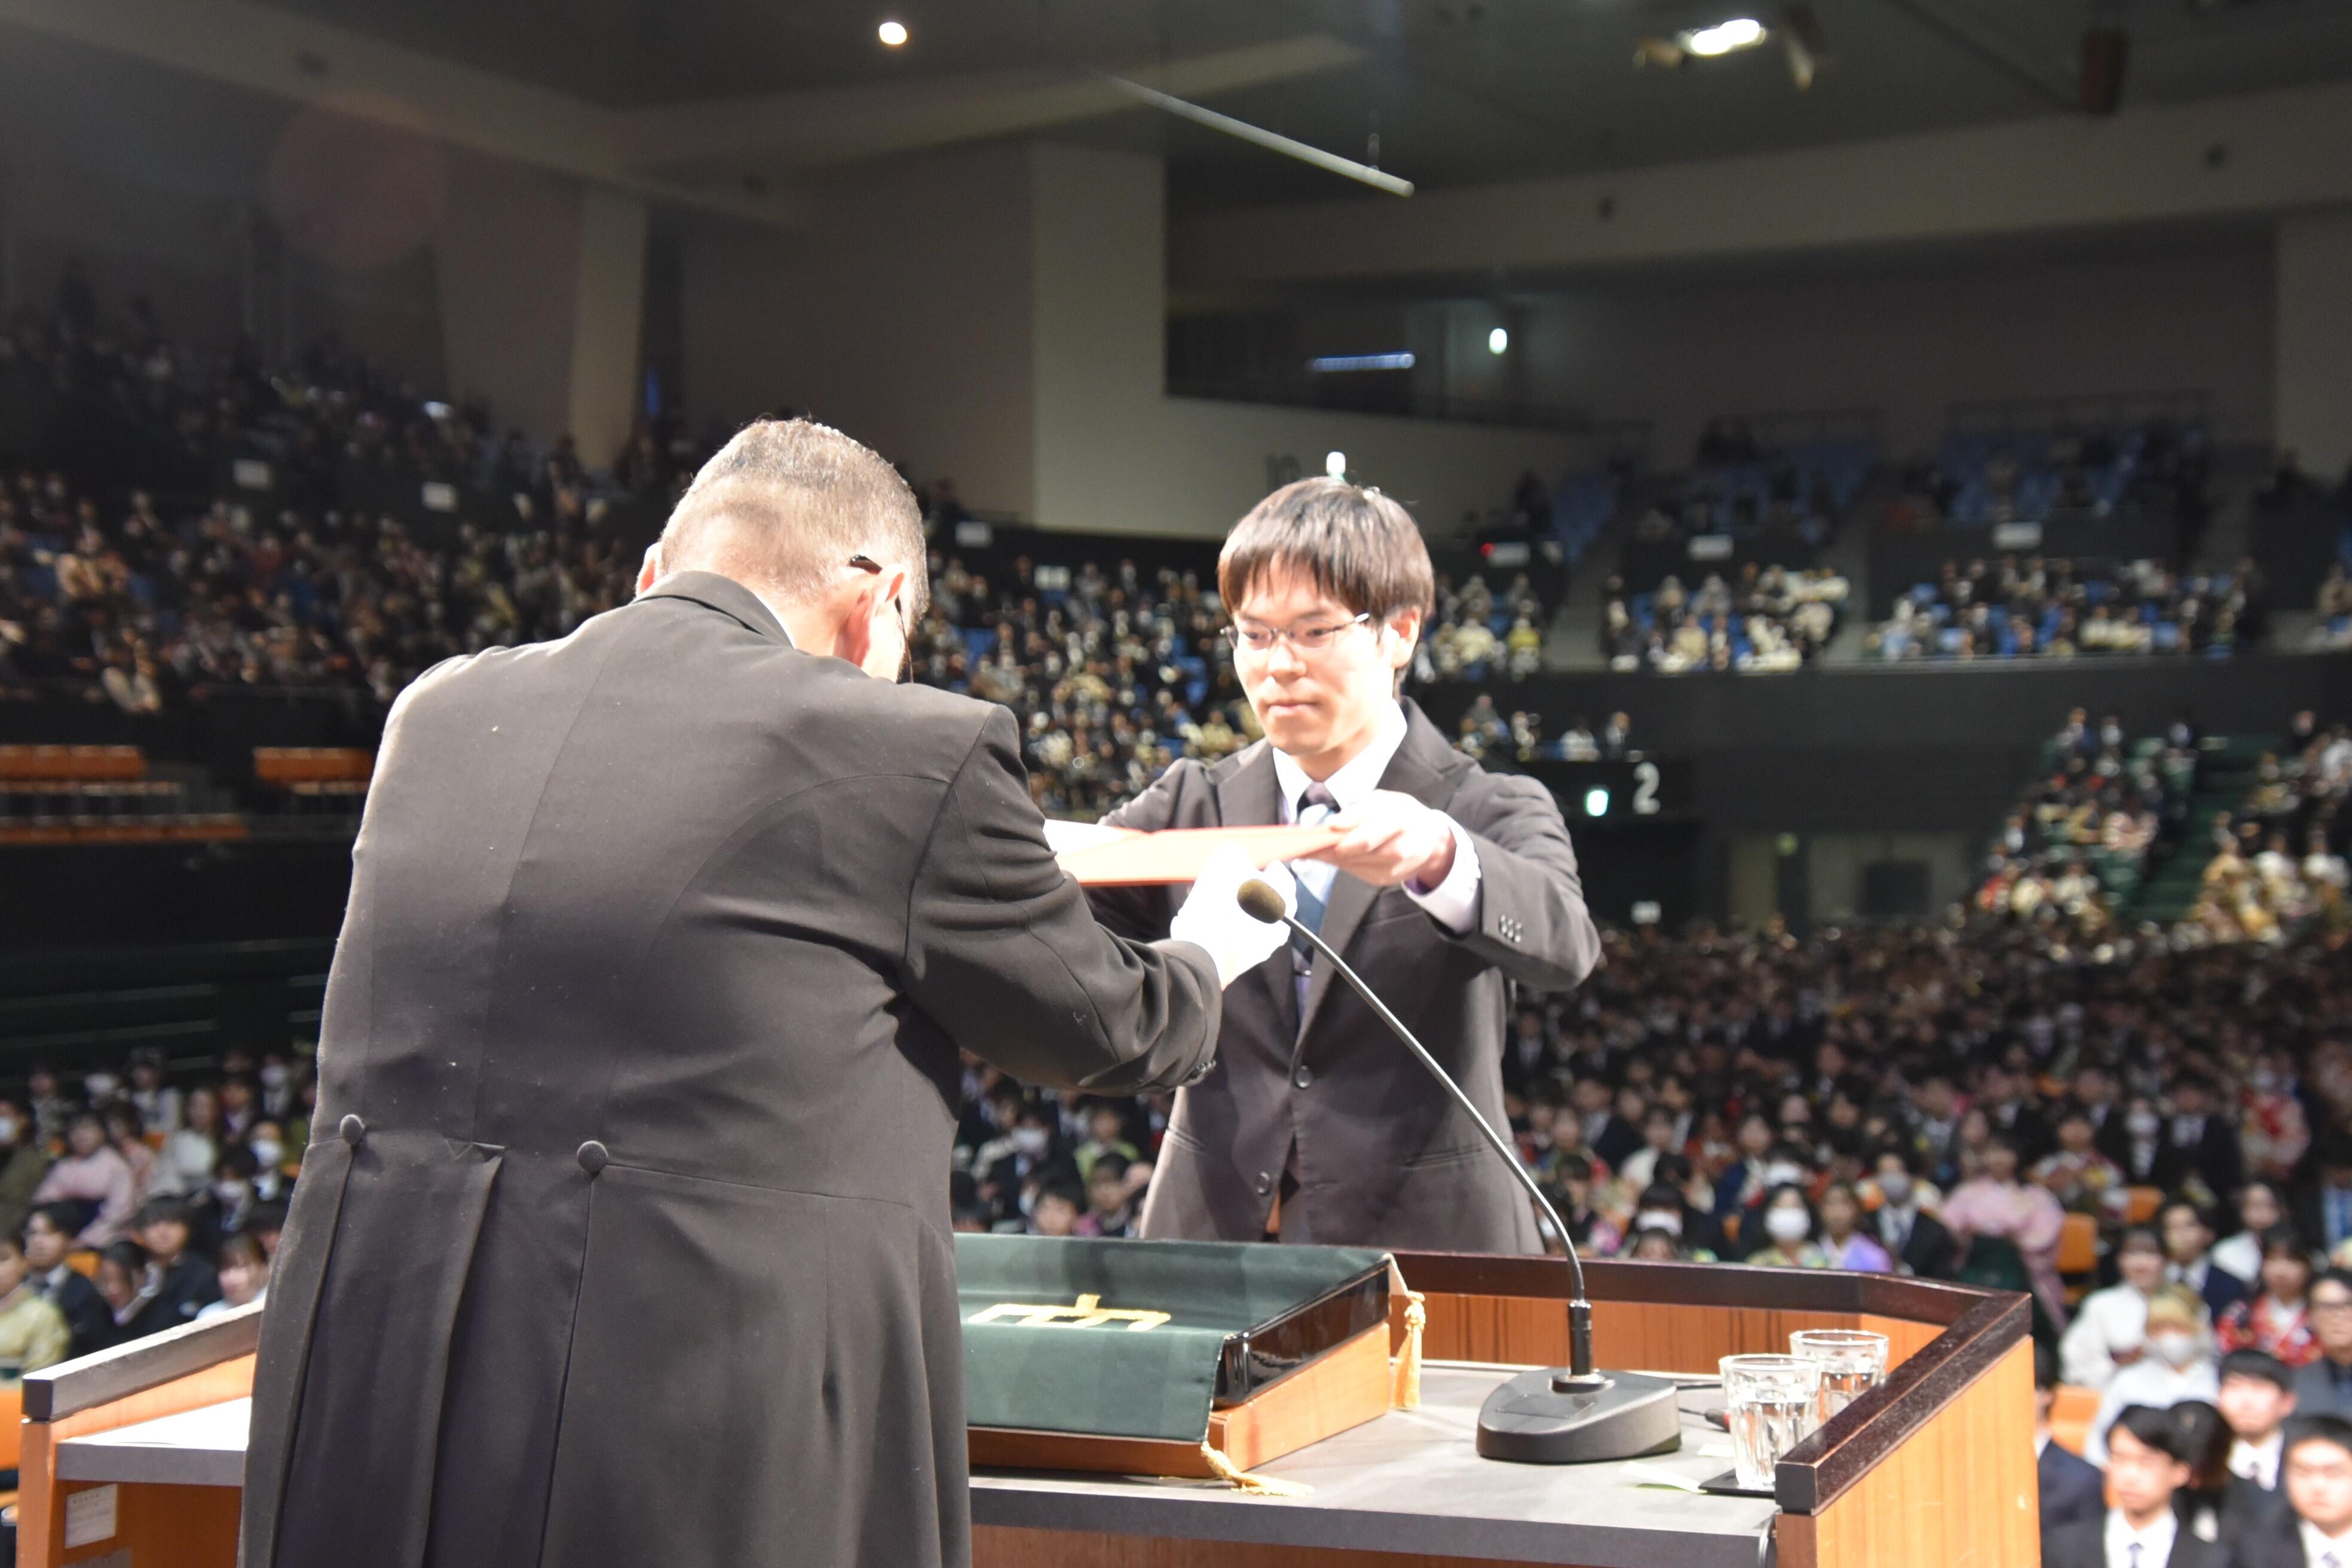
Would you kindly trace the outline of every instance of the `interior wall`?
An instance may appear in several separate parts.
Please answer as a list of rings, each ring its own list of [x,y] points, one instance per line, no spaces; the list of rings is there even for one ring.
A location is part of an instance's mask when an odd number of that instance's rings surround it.
[[[2278,443],[2296,449],[2306,471],[2333,478],[2352,466],[2352,212],[2292,217],[2282,223],[2278,236],[2276,298]]]
[[[500,423],[544,436],[562,431],[568,424],[582,223],[581,193],[570,183],[530,168],[478,154],[452,153],[446,208],[432,247],[442,309],[441,328],[453,393],[463,399],[487,398]],[[605,455],[587,453],[588,461],[602,462]]]
[[[1179,534],[1222,534],[1285,473],[1321,473],[1328,452],[1344,453],[1350,476],[1397,496],[1427,526],[1446,527],[1466,511],[1502,503],[1523,469],[1557,472],[1582,453],[1580,440],[1550,433],[1166,396],[1163,390],[1166,279],[1165,208],[1160,161],[1151,158],[1039,143],[1034,145],[1034,471],[1037,521],[1048,527]]]
[[[2273,428],[2274,279],[2269,246],[2252,242],[2188,254],[2157,247],[2126,255],[1976,262],[1926,268],[1873,268],[1744,279],[1721,274],[1575,288],[1529,300],[1503,361],[1486,353],[1486,331],[1503,318],[1490,301],[1462,301],[1448,312],[1461,324],[1447,336],[1452,390],[1475,396],[1500,384],[1507,361],[1518,361],[1536,400],[1592,409],[1601,417],[1650,420],[1657,461],[1671,466],[1685,461],[1706,420],[1714,415],[1869,408],[1883,411],[1886,447],[1895,453],[1933,451],[1955,401],[2200,388],[2211,393],[2215,434],[2222,440],[2267,440]],[[2342,384],[2344,357],[2316,346],[2346,337],[2310,339]]]
[[[1008,144],[871,167],[810,193],[814,218],[803,235],[789,236],[705,221],[689,226],[680,237],[684,405],[695,421],[730,427],[761,414],[795,408],[845,430],[926,480],[950,477],[968,506],[1033,515],[1029,178],[1024,149]]]

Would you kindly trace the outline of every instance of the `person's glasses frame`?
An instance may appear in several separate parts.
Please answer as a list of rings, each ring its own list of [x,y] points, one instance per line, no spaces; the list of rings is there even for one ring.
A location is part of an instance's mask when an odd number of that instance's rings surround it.
[[[894,595],[890,600],[894,616],[901,636],[902,654],[900,680],[907,679],[907,671],[911,666],[912,652],[910,633],[901,600]],[[853,568],[877,576],[885,575],[886,568],[868,555],[861,552],[850,556],[847,564]]]
[[[1223,629],[1223,636],[1236,654],[1244,653],[1262,658],[1271,654],[1278,644],[1286,643],[1301,656],[1312,657],[1326,652],[1341,634],[1355,626],[1372,624],[1376,617],[1370,612],[1362,612],[1339,622],[1278,628],[1236,621]]]

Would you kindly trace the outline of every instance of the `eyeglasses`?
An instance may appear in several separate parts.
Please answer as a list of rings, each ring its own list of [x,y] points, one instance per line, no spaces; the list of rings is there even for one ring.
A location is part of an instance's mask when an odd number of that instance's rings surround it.
[[[902,604],[895,595],[890,602],[901,638],[902,647],[901,669],[898,679],[902,681],[908,679],[911,668],[911,640]],[[886,569],[872,558],[861,552],[851,556],[846,563],[852,568],[878,576],[884,574]]]
[[[1367,611],[1338,623],[1300,626],[1286,629],[1238,622],[1225,628],[1223,635],[1235,651],[1245,651],[1260,657],[1271,652],[1278,643],[1286,642],[1302,656],[1324,653],[1340,634],[1354,626],[1370,623],[1374,617]]]

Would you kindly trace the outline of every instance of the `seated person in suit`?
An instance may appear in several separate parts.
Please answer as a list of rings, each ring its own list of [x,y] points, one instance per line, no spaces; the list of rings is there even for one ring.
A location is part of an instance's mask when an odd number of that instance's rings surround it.
[[[2105,1435],[2122,1409],[2137,1405],[2163,1409],[2187,1399],[2210,1400],[2218,1394],[2218,1384],[2202,1304],[2179,1286],[2162,1286],[2148,1301],[2145,1353],[2110,1379],[2085,1445],[2084,1457],[2098,1465],[2108,1462]]]
[[[175,1198],[156,1198],[141,1208],[136,1218],[137,1238],[149,1254],[144,1294],[149,1299],[129,1326],[134,1338],[191,1322],[202,1308],[221,1298],[215,1267],[192,1247],[195,1225],[187,1205]]]
[[[2175,1495],[2192,1480],[2182,1430],[2167,1411],[2136,1404],[2117,1413],[2111,1433],[2107,1479],[2116,1505],[2099,1517],[2062,1525],[2043,1537],[2043,1568],[2219,1568],[2226,1560],[2221,1549],[2204,1542],[2181,1525],[2174,1507]]]
[[[2352,1568],[2352,1423],[2337,1415],[2303,1415],[2291,1418],[2284,1430],[2281,1471],[2288,1507],[2263,1528],[2245,1531],[2232,1542],[2231,1568]]]
[[[2311,1285],[2308,1299],[2310,1325],[2321,1354],[2298,1370],[2294,1387],[2299,1415],[2352,1415],[2352,1273],[2341,1268],[2327,1268]]]
[[[1924,1205],[1916,1154],[1900,1146],[1889,1146],[1878,1154],[1875,1164],[1876,1186],[1882,1201],[1869,1221],[1877,1237],[1895,1260],[1901,1272],[1928,1279],[1951,1279],[1957,1265],[1957,1247],[1949,1229]]]
[[[21,1234],[34,1287],[61,1310],[72,1337],[70,1355],[78,1357],[114,1342],[115,1328],[110,1310],[93,1282],[72,1267],[69,1258],[77,1227],[73,1214],[56,1205],[41,1205],[27,1216]]]
[[[2259,1350],[2237,1350],[2226,1353],[2221,1362],[2216,1403],[2233,1436],[2228,1467],[2238,1479],[2271,1494],[2278,1491],[2283,1425],[2296,1410],[2293,1370],[2273,1356]]]
[[[2142,1352],[2149,1298],[2164,1284],[2164,1249],[2156,1233],[2143,1226],[2127,1230],[2117,1244],[2116,1258],[2119,1279],[2116,1284],[2088,1293],[2081,1301],[2061,1341],[2060,1352],[2064,1382],[2103,1391],[2120,1368],[2137,1360]]]
[[[2034,1344],[2035,1404],[2035,1433],[2041,1531],[2045,1534],[2059,1526],[2105,1516],[2104,1477],[2095,1467],[2053,1441],[2051,1418],[2058,1380],[2056,1357],[2045,1344]]]
[[[2213,1264],[2210,1252],[2215,1241],[2214,1226],[2205,1209],[2186,1198],[2175,1198],[2164,1205],[2158,1220],[2166,1258],[2166,1278],[2199,1294],[2216,1321],[2251,1293],[2244,1282]]]

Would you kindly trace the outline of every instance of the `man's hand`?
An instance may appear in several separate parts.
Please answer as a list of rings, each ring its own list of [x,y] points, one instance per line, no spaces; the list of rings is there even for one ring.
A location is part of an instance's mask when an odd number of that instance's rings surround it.
[[[1335,825],[1347,830],[1344,837],[1330,848],[1307,858],[1327,864],[1378,888],[1410,883],[1423,889],[1434,889],[1452,869],[1457,847],[1449,818],[1408,794],[1379,790],[1335,817]]]

